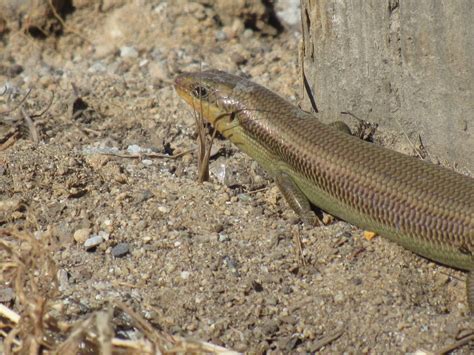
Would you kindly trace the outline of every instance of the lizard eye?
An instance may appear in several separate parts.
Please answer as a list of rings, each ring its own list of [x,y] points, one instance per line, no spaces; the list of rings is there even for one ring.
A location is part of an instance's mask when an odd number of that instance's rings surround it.
[[[196,86],[191,92],[191,94],[195,97],[199,99],[206,99],[209,95],[209,90],[206,88],[202,86]]]

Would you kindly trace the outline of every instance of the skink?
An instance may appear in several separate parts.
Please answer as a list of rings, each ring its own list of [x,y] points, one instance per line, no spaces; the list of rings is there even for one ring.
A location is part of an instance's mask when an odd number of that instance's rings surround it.
[[[468,271],[466,288],[469,308],[472,314],[474,310],[474,179],[443,168],[361,140],[333,127],[321,123],[312,114],[306,113],[271,91],[246,79],[217,70],[211,70],[195,73],[185,73],[175,79],[176,92],[192,107],[199,112],[222,134],[248,155],[255,159],[275,180],[287,202],[305,222],[313,223],[315,218],[311,208],[312,204],[339,218],[366,230],[373,231],[424,257],[452,267]]]

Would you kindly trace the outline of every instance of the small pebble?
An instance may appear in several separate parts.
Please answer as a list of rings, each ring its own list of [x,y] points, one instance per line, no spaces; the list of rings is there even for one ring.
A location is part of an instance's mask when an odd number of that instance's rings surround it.
[[[230,239],[229,235],[228,235],[224,233],[219,233],[218,236],[218,241],[221,242],[225,242],[230,241]]]
[[[222,31],[218,31],[215,36],[217,41],[223,41],[228,39],[227,35],[224,31],[220,30]]]
[[[183,280],[187,280],[190,276],[191,273],[188,271],[182,271],[180,274],[180,275]]]
[[[90,228],[83,228],[75,231],[73,237],[75,241],[79,244],[83,244],[89,237],[91,232]]]
[[[240,201],[245,202],[246,202],[251,200],[251,196],[247,194],[243,193],[242,193],[237,196]]]
[[[124,58],[134,58],[138,57],[138,52],[134,47],[128,46],[124,46],[120,48],[120,56]]]
[[[110,236],[110,233],[109,233],[105,231],[99,231],[98,236],[102,237],[105,240],[103,241],[108,241]]]
[[[89,250],[96,247],[101,244],[104,240],[104,239],[102,236],[96,235],[88,239],[84,242],[84,246],[86,250]]]
[[[13,300],[15,296],[15,293],[13,289],[9,287],[5,287],[7,288],[1,288],[0,291],[0,301],[1,303],[5,303],[9,302]]]
[[[344,294],[342,292],[338,292],[334,297],[334,302],[337,303],[341,303],[343,302],[345,298],[344,299]]]
[[[111,252],[113,257],[122,257],[129,253],[129,244],[127,243],[120,243],[113,247]]]
[[[279,19],[280,19],[287,24],[291,26],[299,26],[301,21],[300,11],[300,0],[287,0],[279,2],[280,9],[277,13]]]
[[[97,62],[95,63],[87,70],[91,73],[103,73],[107,71],[107,70],[106,66],[102,63],[101,62]]]
[[[231,272],[232,273],[238,275],[238,272],[237,268],[238,266],[236,261],[232,258],[228,256],[224,256],[223,259],[223,263]]]
[[[62,291],[66,290],[68,288],[69,284],[68,275],[67,271],[63,269],[59,269],[57,273],[57,278],[59,282],[59,289]]]
[[[213,174],[216,178],[220,184],[225,184],[226,180],[226,165],[224,164],[220,164],[218,165],[212,165],[210,169],[211,174]]]
[[[127,152],[130,154],[138,154],[142,152],[143,150],[139,145],[133,144],[134,145],[129,145],[127,148]]]
[[[164,206],[160,206],[156,209],[162,213],[169,213],[169,211],[170,211],[168,207]]]
[[[252,29],[245,29],[243,33],[243,37],[247,39],[251,38],[252,37],[254,32],[253,31]]]

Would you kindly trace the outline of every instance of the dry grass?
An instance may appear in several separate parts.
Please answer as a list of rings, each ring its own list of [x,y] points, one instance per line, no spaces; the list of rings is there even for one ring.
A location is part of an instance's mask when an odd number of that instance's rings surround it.
[[[205,120],[203,112],[202,101],[198,111],[194,109],[194,114],[196,129],[198,145],[198,182],[201,183],[205,181],[209,181],[209,163],[211,150],[213,141],[217,132],[214,128],[212,135],[209,137],[206,132]]]
[[[236,353],[209,343],[193,341],[170,335],[155,329],[140,315],[119,301],[112,302],[104,309],[90,314],[84,319],[68,322],[64,314],[58,286],[57,267],[51,256],[51,238],[47,236],[40,240],[35,239],[30,233],[11,229],[2,229],[0,233],[0,284],[14,288],[16,296],[14,310],[0,304],[0,350],[3,339],[3,350],[5,354],[127,354],[168,354],[189,353],[232,354]],[[115,331],[114,315],[127,316],[131,325],[142,335],[140,340],[117,339]]]

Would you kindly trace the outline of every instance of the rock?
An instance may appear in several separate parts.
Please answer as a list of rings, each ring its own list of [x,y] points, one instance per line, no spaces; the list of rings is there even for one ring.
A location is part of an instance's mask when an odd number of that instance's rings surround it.
[[[215,35],[217,41],[224,41],[228,39],[227,35],[224,31],[220,30],[221,31],[218,31]]]
[[[59,289],[62,291],[66,290],[69,286],[69,279],[67,271],[63,269],[59,269],[57,273],[57,278],[59,282]]]
[[[159,212],[166,214],[170,212],[170,209],[168,207],[164,206],[160,206],[157,208]]]
[[[345,299],[344,294],[342,292],[338,292],[334,297],[334,302],[338,304],[343,303]]]
[[[127,152],[130,154],[138,154],[142,152],[142,148],[139,146],[135,144],[134,144],[127,146]]]
[[[137,58],[139,54],[137,50],[133,47],[129,46],[124,46],[120,48],[120,56],[123,58]]]
[[[76,242],[76,243],[81,244],[85,243],[89,237],[91,232],[91,229],[89,228],[83,228],[75,231],[73,237]]]
[[[228,235],[224,233],[219,233],[218,236],[218,241],[221,242],[225,242],[230,241],[230,239],[229,235]]]
[[[111,252],[113,257],[122,257],[129,253],[130,249],[129,248],[129,244],[127,243],[120,243],[113,247]]]
[[[93,73],[104,73],[107,71],[107,67],[101,62],[95,62],[88,70],[88,72]]]
[[[5,303],[9,302],[13,300],[15,296],[15,293],[13,289],[9,287],[5,287],[0,289],[0,303]]]
[[[85,241],[84,246],[86,250],[89,250],[96,247],[101,244],[104,240],[104,239],[102,236],[96,235],[90,238]]]
[[[183,280],[187,280],[190,276],[191,273],[188,271],[182,271],[180,274],[180,275]]]
[[[236,261],[231,257],[227,256],[224,256],[223,259],[223,263],[230,271],[232,273],[236,275],[240,274],[239,273],[237,269],[238,269],[238,265]]]
[[[300,0],[279,0],[277,6],[277,13],[278,17],[284,22],[290,26],[299,27],[301,22],[301,18],[300,11],[301,13],[300,4]]]

